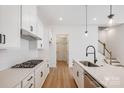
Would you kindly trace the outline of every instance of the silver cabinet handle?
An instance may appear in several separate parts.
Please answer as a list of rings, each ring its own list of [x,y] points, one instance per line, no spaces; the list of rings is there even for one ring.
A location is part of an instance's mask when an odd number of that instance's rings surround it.
[[[1,44],[5,44],[6,42],[6,35],[2,34],[0,34],[0,42]]]
[[[0,34],[0,43],[2,43],[2,34]]]
[[[77,71],[77,77],[79,77],[79,71]]]
[[[7,43],[6,42],[6,35],[3,35],[3,41],[4,39],[3,44]]]
[[[41,70],[41,78],[43,76],[43,72]]]
[[[33,26],[30,26],[30,31],[33,31]]]

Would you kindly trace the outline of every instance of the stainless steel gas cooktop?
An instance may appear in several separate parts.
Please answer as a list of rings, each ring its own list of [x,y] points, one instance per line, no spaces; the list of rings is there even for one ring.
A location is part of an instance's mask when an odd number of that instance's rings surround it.
[[[27,61],[23,63],[14,65],[14,66],[11,67],[13,68],[32,68],[39,64],[40,63],[44,61],[42,60],[31,60]]]

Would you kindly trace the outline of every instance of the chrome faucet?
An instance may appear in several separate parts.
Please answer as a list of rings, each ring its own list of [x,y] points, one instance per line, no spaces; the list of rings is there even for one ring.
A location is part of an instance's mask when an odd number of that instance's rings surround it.
[[[94,54],[94,63],[98,62],[97,61],[96,56],[96,51],[94,46],[90,45],[86,48],[86,56],[88,56],[88,54]],[[90,48],[90,47],[94,49],[94,52],[88,52],[88,48]]]

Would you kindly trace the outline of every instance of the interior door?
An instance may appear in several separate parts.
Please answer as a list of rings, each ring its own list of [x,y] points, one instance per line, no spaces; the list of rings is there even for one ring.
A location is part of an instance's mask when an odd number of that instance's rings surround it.
[[[57,37],[57,61],[67,61],[67,37]]]

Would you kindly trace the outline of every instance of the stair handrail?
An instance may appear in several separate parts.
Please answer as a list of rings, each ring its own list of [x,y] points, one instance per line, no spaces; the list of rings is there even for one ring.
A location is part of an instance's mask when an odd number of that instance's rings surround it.
[[[106,45],[106,44],[99,40],[98,41],[99,43],[103,45],[103,54],[105,57],[105,51],[106,47],[105,49]]]
[[[97,41],[101,44],[102,44],[104,49],[103,50],[103,55],[105,56],[106,55],[105,51],[107,51],[110,56],[110,63],[111,65],[112,56],[112,52],[107,49],[106,44],[99,40]]]

